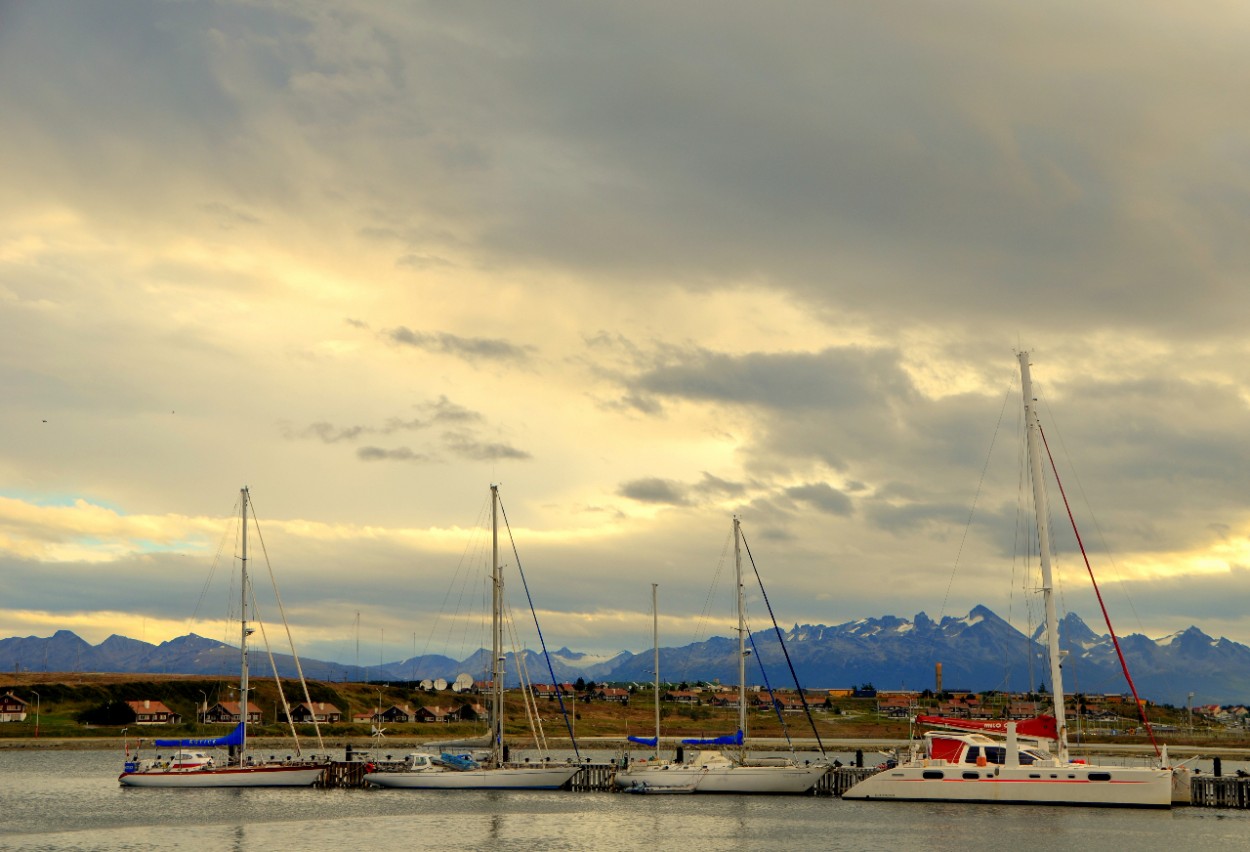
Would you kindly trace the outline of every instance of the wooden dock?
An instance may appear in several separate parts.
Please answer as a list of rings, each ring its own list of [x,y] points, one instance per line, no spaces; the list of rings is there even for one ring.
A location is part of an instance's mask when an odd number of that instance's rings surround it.
[[[1191,780],[1191,804],[1196,806],[1226,808],[1250,808],[1250,777],[1203,775],[1196,775]]]

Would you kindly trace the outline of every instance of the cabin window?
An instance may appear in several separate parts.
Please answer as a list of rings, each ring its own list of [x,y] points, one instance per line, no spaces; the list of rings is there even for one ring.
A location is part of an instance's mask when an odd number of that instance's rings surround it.
[[[1041,779],[1042,775],[1039,773],[1030,773],[1028,778],[1035,779]]]
[[[1006,751],[1005,747],[999,746],[987,746],[985,749],[985,755],[988,763],[992,764],[1001,765],[1005,763],[1006,755]]]
[[[1090,772],[1087,778],[1091,781],[1111,781],[1111,773],[1105,772]]]
[[[965,758],[965,762],[975,764],[980,754],[980,746],[972,746],[968,748]]]
[[[940,780],[944,778],[944,772],[940,770],[924,770],[922,777],[926,780]]]
[[[963,779],[968,780],[978,780],[980,777],[979,773],[971,771],[967,771],[962,774]]]

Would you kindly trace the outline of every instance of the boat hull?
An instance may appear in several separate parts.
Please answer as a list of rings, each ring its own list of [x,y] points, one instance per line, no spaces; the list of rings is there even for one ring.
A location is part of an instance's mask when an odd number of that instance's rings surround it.
[[[827,767],[822,765],[804,766],[763,766],[735,765],[730,767],[710,767],[695,789],[696,794],[714,793],[739,794],[802,794],[811,791],[827,771]]]
[[[493,769],[457,770],[438,768],[416,771],[371,772],[364,776],[365,782],[381,787],[407,789],[522,789],[555,790],[564,787],[580,769],[576,766],[566,767],[504,768]]]
[[[843,794],[846,800],[972,802],[987,803],[1112,807],[1168,808],[1172,803],[1172,774],[1170,770],[1141,767],[1111,767],[1076,764],[1061,766],[982,767],[931,762],[927,765],[904,764],[864,779]]]
[[[635,767],[619,771],[615,775],[613,783],[619,789],[630,792],[661,793],[693,793],[707,773],[703,768],[688,767],[677,764],[665,764]]]
[[[170,788],[249,787],[309,787],[316,783],[324,773],[325,766],[282,766],[233,767],[205,769],[126,772],[120,775],[118,780],[122,786],[135,787]]]

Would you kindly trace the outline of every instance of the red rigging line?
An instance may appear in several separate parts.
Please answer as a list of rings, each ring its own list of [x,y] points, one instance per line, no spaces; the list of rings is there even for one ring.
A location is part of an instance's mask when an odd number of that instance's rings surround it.
[[[1157,756],[1161,756],[1161,752],[1130,673],[1117,636],[1112,625],[1100,590],[1078,529],[1044,432],[1039,423],[1038,427],[1056,482],[1094,590],[1123,672],[1137,706],[1139,714]]]

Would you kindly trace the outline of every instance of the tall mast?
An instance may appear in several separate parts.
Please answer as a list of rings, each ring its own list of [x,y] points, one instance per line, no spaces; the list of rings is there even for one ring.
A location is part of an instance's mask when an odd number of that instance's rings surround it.
[[[658,618],[657,595],[658,584],[652,582],[653,626],[654,673],[654,703],[656,750],[659,751],[660,726],[660,684],[659,661],[658,632]]]
[[[243,724],[243,742],[239,748],[239,763],[243,764],[246,745],[246,733],[247,729],[249,684],[248,638],[253,630],[249,627],[248,614],[249,582],[247,569],[248,553],[247,529],[249,494],[248,488],[244,486],[241,490],[241,656],[240,697],[240,718]]]
[[[503,695],[503,681],[504,671],[502,624],[502,573],[500,568],[498,540],[498,485],[491,485],[492,549],[492,702],[491,714],[492,722],[492,761],[494,766],[502,765]]]
[[[745,680],[747,651],[745,646],[746,640],[744,601],[744,592],[741,565],[740,522],[738,516],[733,517],[735,569],[735,580],[737,591],[738,641],[739,721],[738,726],[743,736],[745,749],[746,725],[746,687]]]
[[[1058,732],[1057,747],[1059,760],[1066,763],[1068,759],[1068,748],[1056,604],[1054,599],[1051,560],[1051,545],[1046,512],[1045,489],[1041,454],[1040,425],[1033,394],[1027,352],[1019,352],[1018,356],[1021,372],[1022,388],[1026,425],[1026,438],[1038,538],[1039,554],[1051,680],[1052,699]]]

